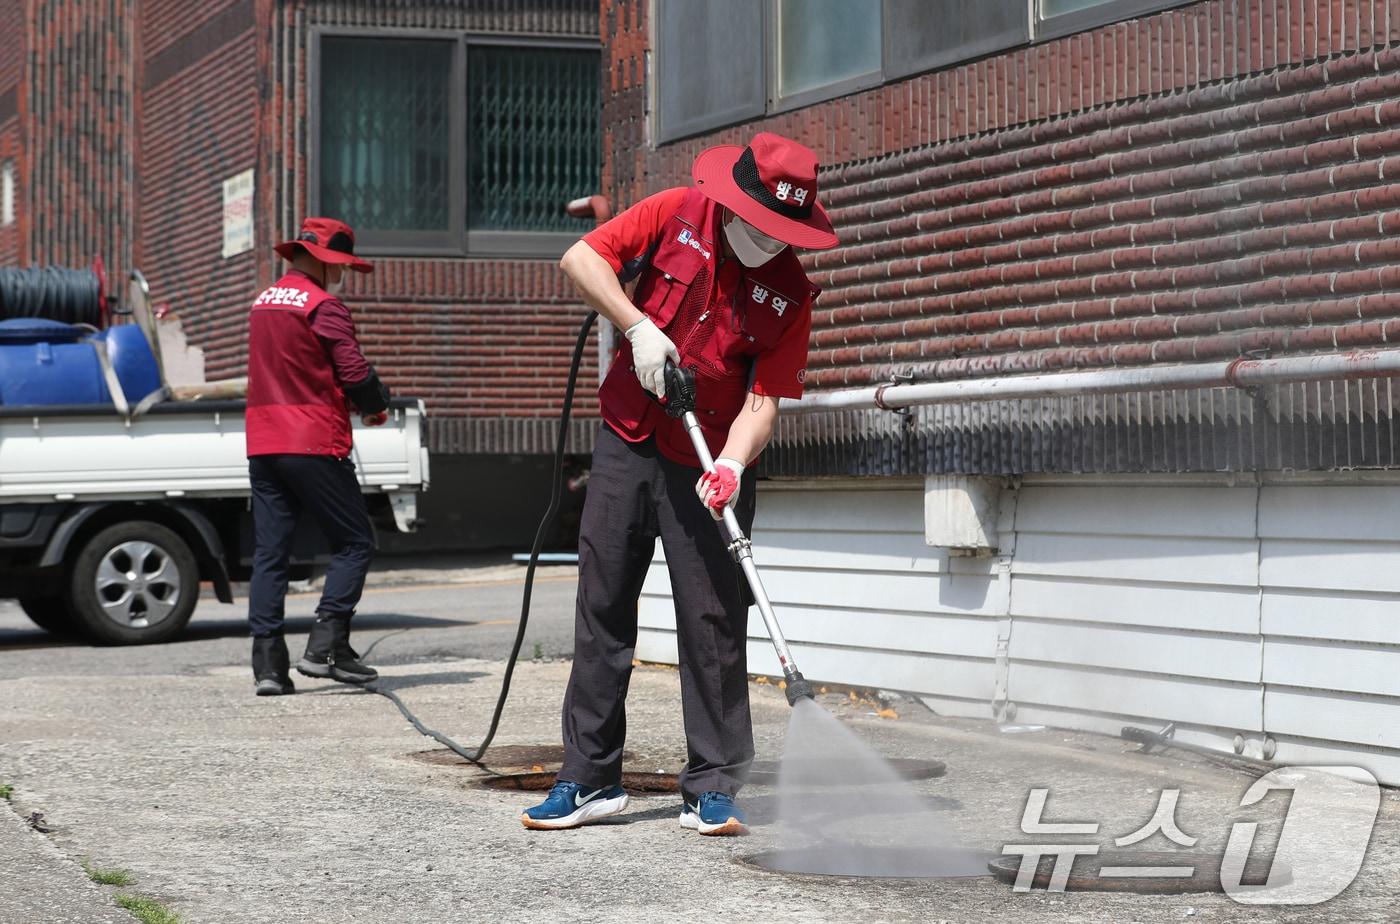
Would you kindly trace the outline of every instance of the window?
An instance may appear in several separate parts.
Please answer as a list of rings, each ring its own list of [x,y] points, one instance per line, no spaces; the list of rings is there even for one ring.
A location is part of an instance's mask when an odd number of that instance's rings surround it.
[[[1023,45],[1185,4],[1191,0],[761,0],[653,0],[656,49],[656,138],[665,142],[821,101],[893,80]]]
[[[1039,38],[1054,38],[1172,7],[1184,5],[1184,0],[1036,0],[1037,34]]]
[[[1029,0],[708,0],[704,4],[684,0],[655,0],[657,37],[657,139],[664,142],[843,95],[902,76],[1029,41]]]
[[[450,246],[455,234],[449,202],[460,197],[460,186],[453,190],[452,111],[451,89],[457,46],[453,41],[371,39],[336,37],[323,40],[320,75],[321,103],[319,184],[320,200],[317,211],[336,217],[363,232],[367,242],[376,235],[385,242]]]
[[[564,232],[576,238],[580,220],[567,217],[562,207],[566,201],[598,192],[601,179],[599,56],[598,51],[555,49],[546,54],[512,47],[486,46],[468,52],[468,230],[472,236],[494,232]]]
[[[824,97],[879,83],[881,66],[881,0],[777,0],[776,20],[777,76],[777,94],[780,106],[799,104],[801,99],[811,97],[814,91]]]
[[[601,181],[600,53],[587,43],[508,43],[441,32],[387,37],[327,30],[319,35],[314,77],[319,87],[319,106],[312,114],[312,211],[345,219],[367,253],[415,255],[556,256],[592,225],[563,213],[566,201],[597,192]]]
[[[13,161],[6,161],[0,164],[0,227],[12,225],[15,221],[16,209],[16,191],[15,168]]]

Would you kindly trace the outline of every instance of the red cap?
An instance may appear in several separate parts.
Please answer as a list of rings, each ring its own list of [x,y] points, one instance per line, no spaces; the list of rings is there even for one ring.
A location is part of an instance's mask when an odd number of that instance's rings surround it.
[[[343,264],[358,272],[369,273],[373,271],[373,265],[353,255],[354,233],[349,226],[335,219],[311,216],[303,221],[300,232],[295,240],[279,243],[273,248],[279,255],[288,260],[294,259],[299,249],[303,249],[322,262],[330,264]]]
[[[839,243],[829,218],[817,200],[817,163],[815,154],[805,146],[776,134],[764,132],[754,136],[750,146],[722,145],[704,151],[695,160],[692,173],[697,186],[708,198],[723,205],[762,233],[792,246],[819,250],[834,248]]]

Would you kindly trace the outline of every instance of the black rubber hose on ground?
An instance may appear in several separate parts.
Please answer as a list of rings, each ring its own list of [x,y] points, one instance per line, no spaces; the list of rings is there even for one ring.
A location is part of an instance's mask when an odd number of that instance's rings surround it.
[[[573,353],[556,442],[553,478],[549,504],[536,532],[526,574],[521,611],[514,641],[507,662],[501,688],[487,733],[475,750],[469,750],[446,736],[424,725],[392,690],[381,689],[374,683],[366,685],[364,689],[390,699],[409,722],[422,734],[433,739],[468,761],[479,764],[495,735],[508,697],[513,673],[524,639],[528,623],[534,576],[543,544],[558,512],[562,487],[563,463],[579,369],[589,333],[598,315],[596,311],[590,311],[580,328]]]

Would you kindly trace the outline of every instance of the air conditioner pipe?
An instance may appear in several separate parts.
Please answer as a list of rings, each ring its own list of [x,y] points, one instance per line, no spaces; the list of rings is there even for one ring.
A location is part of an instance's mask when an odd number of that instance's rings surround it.
[[[896,410],[916,406],[975,401],[1023,399],[1088,394],[1107,394],[1220,387],[1246,388],[1264,385],[1347,379],[1400,376],[1400,350],[1369,350],[1343,353],[1261,359],[1238,359],[1213,363],[1102,370],[906,384],[893,383],[877,386],[810,394],[800,400],[781,402],[780,412],[785,415],[872,409]]]

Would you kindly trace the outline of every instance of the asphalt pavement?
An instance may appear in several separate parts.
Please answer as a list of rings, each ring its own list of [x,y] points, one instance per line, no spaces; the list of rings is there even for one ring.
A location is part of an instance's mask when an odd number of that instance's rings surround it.
[[[1217,892],[1167,895],[1019,892],[989,876],[951,880],[777,875],[749,864],[755,855],[787,844],[771,781],[757,780],[743,794],[755,825],[749,839],[706,839],[679,828],[677,796],[639,792],[619,820],[570,832],[526,832],[516,815],[541,794],[488,788],[482,783],[499,774],[548,773],[558,764],[559,708],[569,668],[574,583],[571,568],[542,571],[530,632],[488,770],[471,766],[414,731],[388,700],[357,689],[299,677],[296,697],[254,698],[240,609],[203,601],[185,640],[142,648],[99,648],[55,640],[32,628],[14,604],[0,601],[0,793],[9,792],[9,813],[0,803],[0,922],[122,921],[117,892],[159,900],[188,922],[687,921],[1156,922],[1393,921],[1400,873],[1400,798],[1387,791],[1369,853],[1356,881],[1336,899],[1316,907],[1244,906]],[[1180,789],[1176,822],[1218,856],[1243,795],[1258,774],[1185,753],[1141,754],[1123,741],[1084,734],[939,718],[911,699],[874,700],[830,688],[821,698],[844,725],[884,756],[928,766],[942,761],[947,774],[912,784],[954,843],[995,856],[1008,844],[1037,840],[1021,831],[1029,791],[1040,785],[1051,789],[1046,818],[1098,821],[1099,834],[1081,839],[1106,845],[1148,822],[1163,788]],[[466,744],[478,741],[490,717],[519,610],[521,569],[487,560],[388,570],[377,574],[357,617],[357,642],[391,688],[432,727]],[[677,673],[645,665],[634,672],[629,700],[629,770],[673,775],[685,759]],[[751,686],[759,760],[772,764],[781,757],[790,709],[773,684]],[[315,595],[299,594],[289,600],[293,648],[309,624]],[[1287,799],[1260,803],[1261,837],[1278,833]],[[119,887],[91,883],[82,866],[128,872],[131,882]],[[859,805],[861,792],[842,792],[832,798]],[[1158,834],[1143,846],[1174,848]]]

